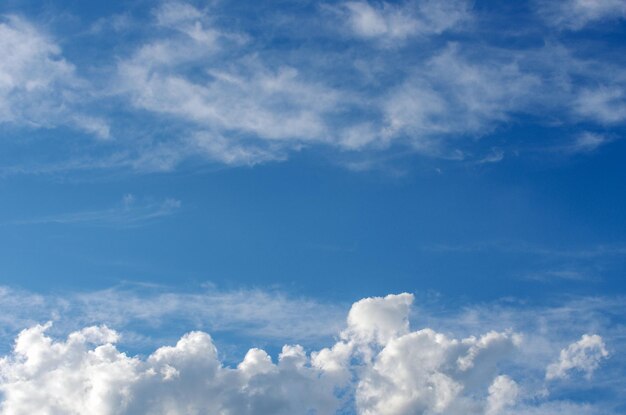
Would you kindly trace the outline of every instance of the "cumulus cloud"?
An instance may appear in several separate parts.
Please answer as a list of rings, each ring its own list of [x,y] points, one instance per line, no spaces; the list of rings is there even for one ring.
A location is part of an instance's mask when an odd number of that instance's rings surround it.
[[[449,413],[447,411],[472,413],[470,408],[480,406],[464,393],[484,389],[484,377],[478,375],[477,371],[487,371],[492,376],[496,369],[495,362],[483,361],[480,367],[474,365],[477,359],[476,348],[481,348],[481,354],[497,353],[499,345],[485,339],[488,334],[479,338],[453,339],[429,329],[423,329],[391,339],[373,360],[373,364],[365,372],[357,387],[356,400],[360,413],[373,414]],[[515,339],[507,334],[499,334],[510,347],[510,352],[514,349]]]
[[[347,320],[348,324],[348,330],[344,332],[344,336],[355,339],[361,342],[368,343],[374,342],[380,344],[385,344],[392,338],[407,333],[409,329],[408,313],[413,300],[413,296],[407,293],[397,295],[392,295],[382,298],[370,298],[364,299],[354,304],[349,312]]]
[[[537,397],[528,378],[533,373],[510,365],[512,358],[526,347],[521,336],[512,332],[491,332],[478,336],[455,338],[428,328],[411,331],[408,321],[413,295],[402,294],[362,300],[354,304],[349,313],[346,327],[335,344],[317,351],[308,352],[300,345],[285,345],[275,361],[263,349],[251,348],[237,365],[224,364],[211,336],[199,331],[187,333],[174,346],[163,346],[146,356],[129,356],[118,349],[119,334],[105,326],[92,326],[73,332],[64,340],[53,339],[47,332],[51,325],[36,325],[21,332],[17,337],[13,351],[0,360],[0,388],[3,397],[0,406],[3,413],[14,415],[37,413],[60,414],[198,414],[205,413],[242,414],[323,414],[346,413],[371,414],[502,414],[532,413],[548,415],[566,407],[577,413],[592,413],[589,406]],[[585,335],[574,349],[562,352],[561,361],[579,360],[580,349],[588,356],[590,348],[598,347],[598,335]],[[585,360],[576,367],[598,366]]]
[[[162,346],[145,359],[128,356],[115,348],[116,334],[105,327],[92,327],[70,334],[66,341],[54,341],[45,335],[45,326],[36,326],[21,333],[17,339],[14,353],[0,363],[2,373],[0,389],[3,393],[2,412],[13,415],[39,413],[58,414],[203,414],[208,412],[230,414],[258,414],[269,413],[282,414],[309,413],[332,414],[337,407],[338,401],[334,396],[332,379],[326,379],[324,372],[306,366],[307,358],[301,348],[285,346],[276,365],[263,350],[251,349],[237,368],[226,368],[219,361],[216,349],[210,336],[201,332],[191,332],[182,337],[175,346]]]
[[[581,371],[589,378],[599,366],[602,360],[608,358],[609,354],[602,338],[597,335],[589,335],[585,334],[576,342],[571,344],[560,352],[559,360],[548,367],[546,373],[546,379],[551,380],[567,377],[570,371]]]
[[[515,405],[519,393],[519,389],[516,382],[505,375],[502,375],[495,378],[492,384],[490,385],[488,390],[489,394],[487,400],[487,407],[484,415],[493,415],[501,413],[504,408]]]
[[[84,98],[85,82],[76,75],[75,67],[63,57],[61,49],[53,39],[25,20],[16,16],[0,16],[0,54],[4,57],[0,63],[0,123],[9,123],[37,128],[41,127],[48,128],[64,125],[82,130],[100,139],[106,139],[110,136],[108,123],[104,119],[84,114],[77,108],[77,103]]]

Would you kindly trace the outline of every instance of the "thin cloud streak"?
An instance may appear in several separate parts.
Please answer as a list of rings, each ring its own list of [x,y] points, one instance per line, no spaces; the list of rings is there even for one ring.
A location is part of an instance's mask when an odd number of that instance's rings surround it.
[[[104,226],[131,227],[144,225],[154,220],[175,214],[179,211],[182,205],[181,201],[172,198],[168,198],[161,201],[137,201],[135,197],[131,194],[126,194],[118,206],[108,209],[74,212],[65,214],[55,215],[31,219],[14,221],[5,223],[5,226],[10,225],[67,224],[80,224],[90,226]]]
[[[587,248],[566,250],[568,249],[557,249],[515,241],[496,241],[488,242],[456,245],[450,244],[432,244],[418,248],[423,251],[435,253],[464,253],[496,251],[506,253],[514,253],[553,257],[580,259],[590,259],[602,257],[619,256],[626,255],[626,245],[614,244],[616,245],[599,245]]]
[[[244,336],[287,341],[305,341],[310,342],[331,337],[341,329],[341,316],[347,308],[336,304],[320,303],[308,298],[295,298],[278,291],[267,291],[256,289],[220,290],[209,286],[203,287],[193,293],[174,291],[158,286],[129,285],[98,291],[42,295],[26,291],[4,287],[0,289],[1,330],[5,336],[35,322],[56,321],[55,328],[67,332],[86,325],[106,324],[129,333],[130,339],[137,336],[136,331],[142,328],[147,331],[161,328],[170,328],[173,320],[184,326],[216,332],[229,332]]]

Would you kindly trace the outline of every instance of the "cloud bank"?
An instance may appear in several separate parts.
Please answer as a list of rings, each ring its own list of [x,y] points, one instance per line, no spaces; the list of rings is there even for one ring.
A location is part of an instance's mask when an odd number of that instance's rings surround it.
[[[174,346],[163,346],[146,356],[130,356],[118,349],[119,334],[105,326],[92,326],[73,332],[64,340],[53,339],[46,332],[51,325],[36,325],[21,332],[17,337],[13,351],[0,360],[0,389],[2,393],[1,412],[13,415],[39,413],[54,414],[198,414],[209,413],[232,414],[417,414],[503,414],[608,413],[607,408],[550,396],[554,381],[565,382],[568,375],[583,371],[586,377],[576,381],[591,383],[593,374],[610,356],[600,335],[588,333],[564,348],[548,365],[527,358],[527,349],[533,347],[521,332],[489,330],[481,334],[458,338],[427,328],[412,330],[409,319],[413,295],[401,294],[364,299],[353,304],[348,314],[346,325],[333,345],[308,352],[300,345],[285,345],[275,361],[263,350],[253,347],[237,365],[224,364],[211,336],[201,331],[187,333]]]

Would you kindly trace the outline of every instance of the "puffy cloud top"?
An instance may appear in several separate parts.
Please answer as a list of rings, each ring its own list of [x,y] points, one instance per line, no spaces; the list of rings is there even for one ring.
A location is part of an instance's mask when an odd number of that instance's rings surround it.
[[[552,402],[547,396],[539,400],[528,379],[533,367],[515,368],[515,356],[524,349],[523,337],[515,333],[492,331],[480,336],[457,339],[429,328],[411,331],[408,319],[413,296],[404,294],[362,299],[354,304],[348,314],[347,325],[339,341],[330,347],[309,354],[299,345],[284,345],[276,363],[264,350],[252,348],[236,367],[224,366],[212,338],[207,333],[195,331],[185,335],[173,346],[160,347],[147,357],[130,356],[117,349],[118,334],[105,326],[93,326],[71,333],[65,341],[54,340],[45,333],[51,325],[38,325],[22,331],[17,338],[13,352],[0,360],[1,411],[6,415],[47,414],[53,415],[84,414],[102,415],[117,414],[145,414],[180,415],[213,413],[220,414],[321,414],[350,413],[386,415],[421,414],[483,414],[487,415],[525,413],[550,414],[556,404],[576,410],[576,404]],[[562,351],[559,362],[548,368],[549,379],[560,377],[573,367],[591,373],[607,353],[599,335],[584,335],[580,340]]]
[[[603,340],[601,336],[584,334],[577,342],[571,344],[560,352],[559,360],[548,367],[546,374],[546,379],[553,379],[564,378],[572,371],[582,371],[588,378],[597,369],[602,360],[606,359],[609,355]]]
[[[406,293],[398,295],[389,295],[383,298],[366,298],[355,303],[350,310],[347,321],[348,327],[344,335],[348,338],[367,343],[374,342],[384,345],[391,339],[398,336],[407,333],[409,329],[409,322],[408,317],[411,305],[414,299],[413,295]]]

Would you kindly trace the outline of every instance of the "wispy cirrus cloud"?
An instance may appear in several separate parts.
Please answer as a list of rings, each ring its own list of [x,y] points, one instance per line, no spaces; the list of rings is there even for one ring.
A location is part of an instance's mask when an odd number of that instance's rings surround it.
[[[123,44],[124,48],[104,48],[99,57],[103,67],[97,71],[69,62],[52,36],[24,18],[9,17],[1,24],[5,34],[0,50],[15,57],[0,67],[4,82],[0,95],[0,117],[7,123],[41,129],[66,127],[104,139],[98,143],[74,138],[60,142],[61,147],[72,145],[72,160],[63,159],[65,152],[49,154],[38,163],[23,163],[3,170],[13,173],[98,168],[147,172],[172,170],[188,162],[246,165],[289,159],[290,155],[312,147],[328,149],[338,159],[349,159],[347,167],[367,168],[373,159],[385,159],[389,153],[480,163],[506,160],[504,154],[524,154],[524,147],[537,148],[532,139],[514,143],[489,141],[492,134],[530,120],[535,125],[556,129],[587,123],[585,130],[606,129],[605,138],[624,125],[626,73],[621,62],[610,54],[583,50],[561,38],[566,35],[530,20],[543,42],[536,42],[531,35],[507,29],[497,33],[489,29],[488,20],[511,16],[493,16],[465,1],[422,1],[393,2],[343,2],[313,8],[312,16],[296,14],[278,18],[259,5],[259,12],[268,14],[256,26],[232,25],[233,11],[216,2],[202,7],[188,2],[165,1],[137,16],[109,16],[110,23],[120,29],[107,31],[106,44]],[[597,140],[581,139],[568,149],[584,153],[602,147]],[[515,48],[496,40],[503,35],[522,39]],[[617,6],[610,2],[599,2],[602,17]],[[104,31],[91,28],[93,44],[103,41]],[[532,17],[544,10],[530,2]],[[106,17],[100,17],[92,26],[105,25]],[[135,25],[132,42],[125,38]],[[312,21],[319,23],[311,34]]]
[[[118,63],[117,80],[117,93],[129,98],[135,108],[146,110],[154,114],[168,116],[187,123],[189,133],[178,138],[178,153],[184,158],[195,154],[227,164],[253,164],[257,162],[284,158],[280,155],[284,149],[297,148],[305,142],[325,142],[330,132],[324,116],[334,111],[338,104],[338,94],[330,88],[303,79],[297,68],[288,65],[268,66],[262,56],[249,50],[246,33],[229,32],[216,28],[208,12],[183,3],[164,3],[155,13],[157,26],[165,31],[162,36],[149,40],[138,48],[134,54]],[[191,77],[189,68],[195,68],[205,75]]]
[[[517,253],[569,259],[597,259],[603,257],[621,256],[626,255],[626,246],[621,244],[616,244],[594,245],[577,249],[557,249],[546,246],[521,242],[513,240],[504,240],[500,241],[486,241],[469,244],[433,244],[424,246],[419,249],[430,252],[452,253],[456,252],[461,253],[473,253],[495,251],[507,253]]]
[[[464,56],[458,45],[451,45],[442,52],[433,58],[423,67],[416,69],[410,77],[386,98],[384,105],[385,123],[384,132],[391,136],[406,136],[411,144],[425,152],[445,156],[449,148],[449,140],[469,135],[483,135],[508,119],[511,112],[524,110],[535,97],[534,91],[542,85],[541,80],[535,75],[522,73],[514,60],[480,64]],[[458,153],[456,157],[463,158],[462,154]]]
[[[626,246],[619,243],[612,244],[554,248],[544,245],[512,240],[501,240],[497,241],[485,241],[466,244],[435,244],[423,246],[418,249],[427,254],[444,257],[456,256],[463,257],[469,256],[476,257],[480,256],[487,261],[494,255],[515,258],[520,264],[514,268],[510,267],[500,269],[499,273],[513,279],[537,283],[554,284],[597,284],[618,278],[621,273],[621,265],[622,259],[626,254]]]
[[[225,332],[259,340],[315,342],[332,337],[342,328],[341,317],[347,307],[340,304],[324,303],[310,299],[290,296],[278,290],[245,289],[226,290],[207,285],[190,292],[182,291],[156,285],[125,284],[109,289],[46,295],[8,287],[0,287],[0,308],[3,312],[0,322],[0,330],[5,338],[15,331],[36,322],[55,321],[55,331],[68,332],[86,325],[105,324],[120,330],[132,344],[133,337],[146,340],[144,336],[155,330],[171,329],[174,321],[183,326],[219,333]]]
[[[614,140],[614,137],[609,136],[605,134],[591,132],[586,131],[579,134],[571,144],[565,147],[565,152],[576,153],[590,153],[607,144]]]
[[[79,211],[29,219],[18,220],[7,223],[4,225],[25,225],[48,224],[82,224],[92,226],[138,226],[149,222],[153,220],[175,214],[182,206],[181,201],[172,198],[168,198],[160,201],[148,200],[138,200],[137,197],[131,194],[126,194],[116,206],[108,209]]]
[[[469,2],[462,0],[446,0],[444,1],[408,1],[397,4],[382,2],[352,1],[343,3],[338,9],[349,29],[354,36],[381,41],[384,45],[391,46],[393,42],[403,41],[408,37],[437,35],[457,27],[465,20],[470,19]]]
[[[583,89],[577,99],[575,106],[575,110],[583,116],[595,119],[604,124],[614,124],[626,120],[626,96],[623,82],[622,84],[602,86],[594,89]]]
[[[0,122],[27,126],[33,128],[51,128],[64,125],[76,128],[100,139],[108,139],[110,135],[110,127],[104,117],[94,116],[80,110],[80,105],[86,101],[89,89],[86,81],[77,75],[75,66],[64,58],[60,47],[55,40],[24,19],[14,15],[0,16],[0,50],[4,57],[0,65]]]
[[[565,281],[584,282],[595,282],[600,281],[598,277],[590,273],[586,270],[564,269],[549,269],[545,270],[532,272],[524,275],[523,278],[531,281],[544,282],[561,282]]]
[[[475,151],[476,140],[512,122],[522,113],[541,118],[548,111],[576,123],[582,118],[599,122],[621,123],[619,96],[599,106],[592,102],[598,91],[579,87],[572,78],[600,80],[613,89],[621,85],[620,67],[602,66],[596,61],[580,59],[571,51],[555,43],[538,49],[516,50],[480,46],[481,54],[471,52],[463,41],[452,43],[435,39],[471,20],[474,13],[468,3],[463,1],[437,2],[420,1],[393,5],[384,3],[350,2],[331,8],[355,36],[386,43],[397,41],[397,49],[379,53],[374,42],[358,60],[375,64],[376,77],[397,79],[381,88],[339,86],[332,72],[313,73],[296,63],[275,65],[275,53],[257,52],[258,40],[243,32],[230,32],[220,26],[207,9],[198,9],[183,3],[166,3],[154,12],[157,26],[167,30],[141,46],[118,66],[120,91],[138,108],[184,122],[190,129],[171,154],[178,154],[174,164],[196,155],[227,164],[250,164],[287,158],[291,152],[312,146],[329,146],[340,152],[369,153],[405,145],[418,154],[455,160],[477,157],[477,161],[489,159],[489,150]],[[421,62],[408,67],[380,64],[379,54],[399,55],[414,47],[409,43],[414,36],[426,53]],[[552,57],[555,52],[563,58],[557,67]],[[347,60],[346,70],[357,63]],[[358,70],[357,76],[373,76]],[[311,50],[312,57],[319,56],[317,51]]]
[[[623,1],[617,0],[568,0],[564,1],[547,1],[537,2],[540,14],[543,16],[547,23],[561,28],[573,30],[579,30],[590,24],[626,18],[626,6]]]

